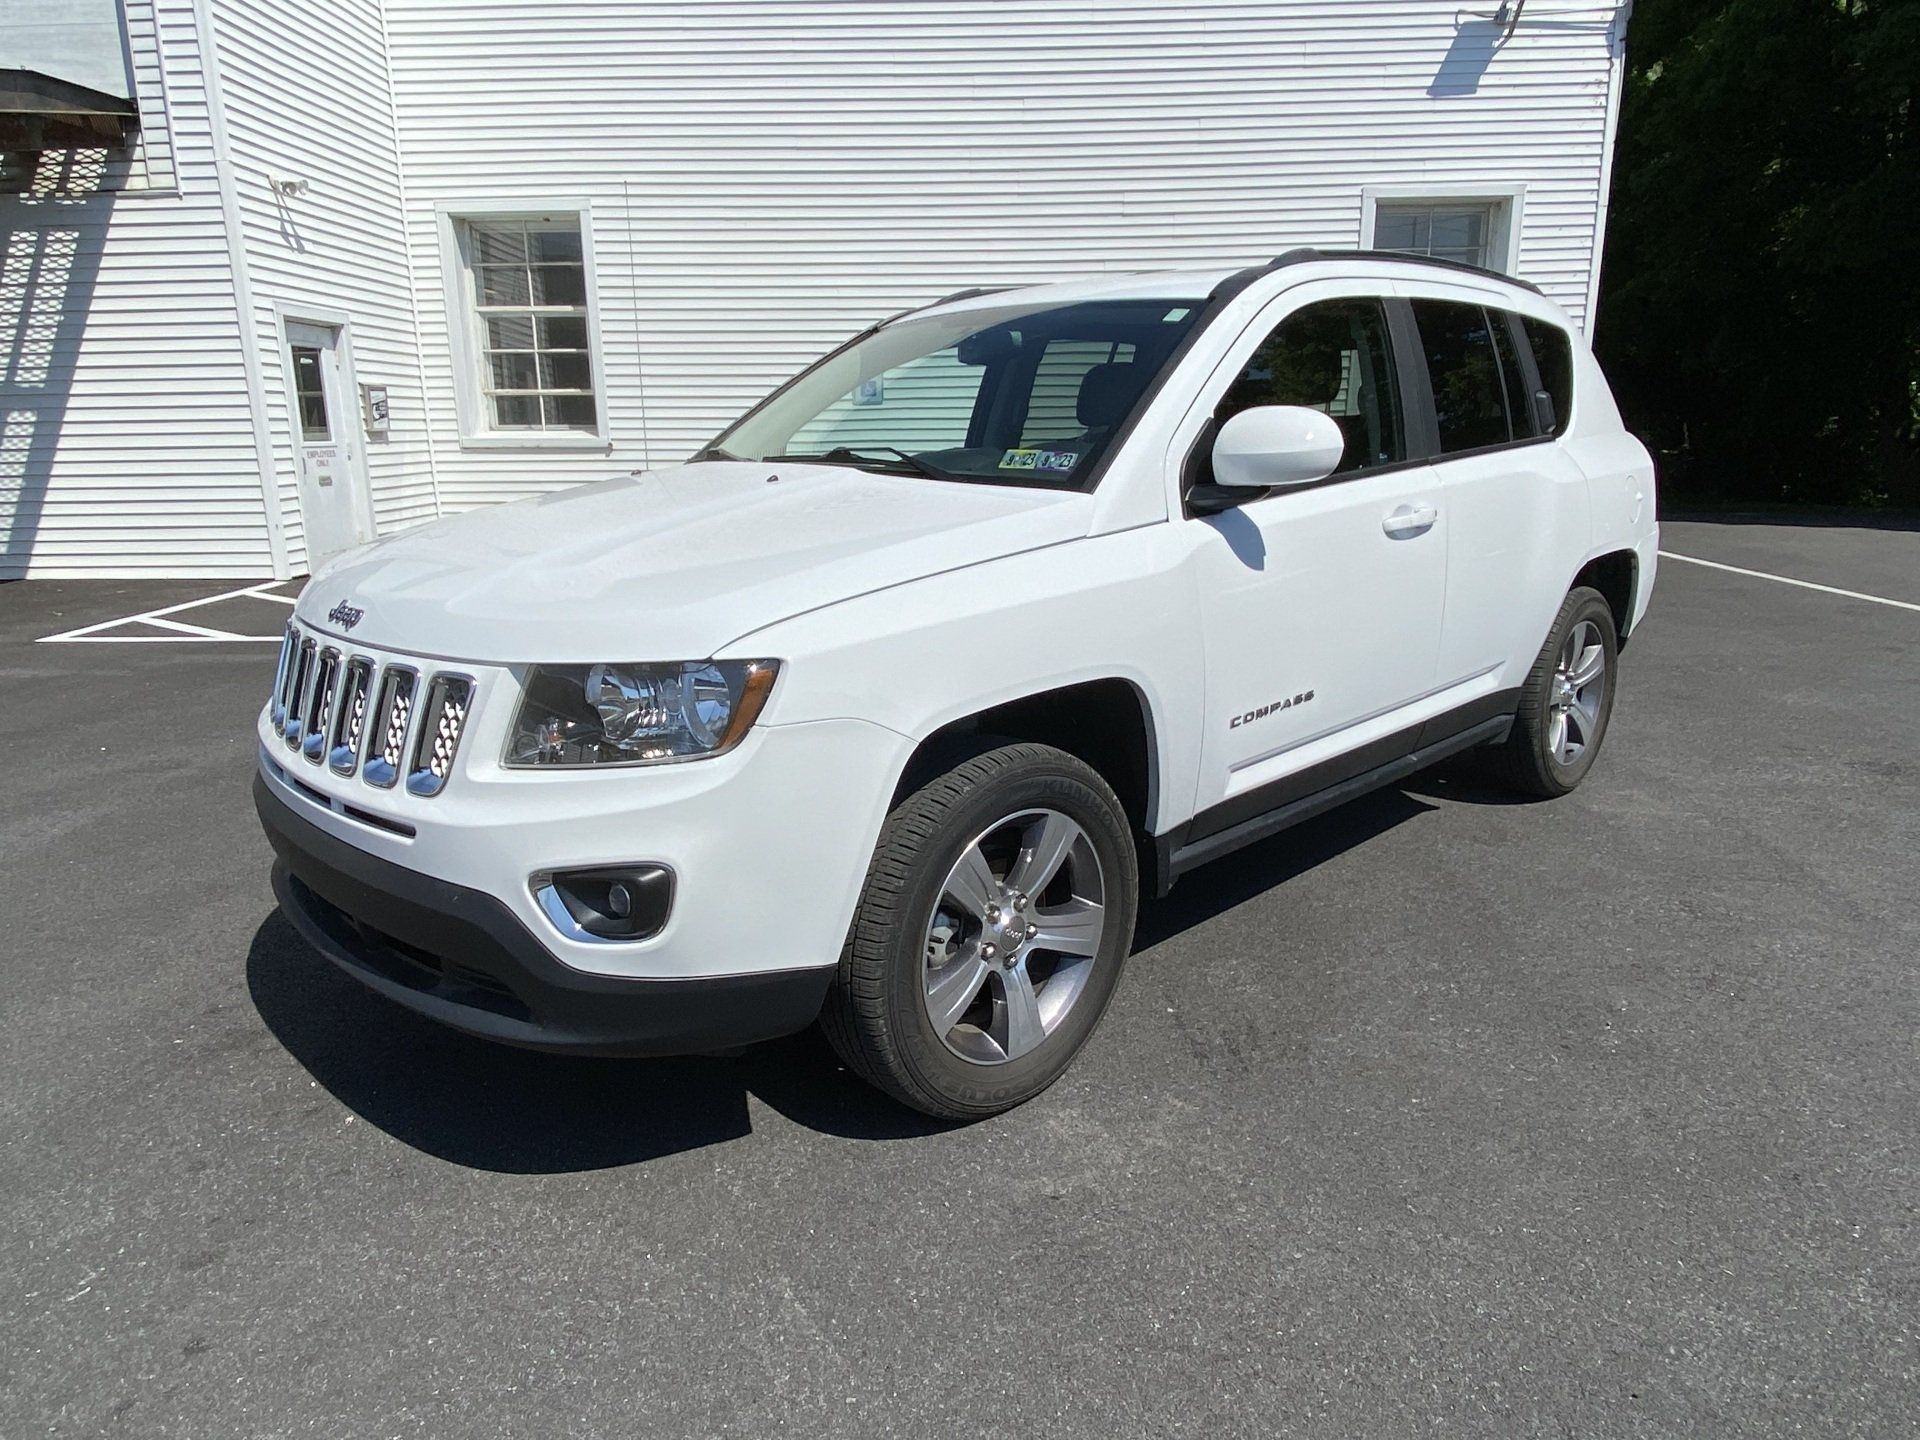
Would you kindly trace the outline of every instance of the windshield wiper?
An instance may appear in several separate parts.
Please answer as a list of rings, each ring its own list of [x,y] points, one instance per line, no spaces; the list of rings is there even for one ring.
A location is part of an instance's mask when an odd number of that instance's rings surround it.
[[[837,446],[824,452],[784,454],[764,457],[767,462],[800,462],[848,464],[859,467],[863,461],[870,461],[870,455],[861,452],[881,451],[894,456],[911,471],[933,479],[950,480],[964,478],[934,466],[910,453],[893,446],[874,444],[857,446]],[[908,473],[896,467],[891,467],[895,473]]]

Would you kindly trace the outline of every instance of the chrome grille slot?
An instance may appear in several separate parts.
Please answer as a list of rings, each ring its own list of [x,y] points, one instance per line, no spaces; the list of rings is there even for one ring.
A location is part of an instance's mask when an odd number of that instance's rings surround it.
[[[303,718],[315,661],[316,645],[312,639],[304,639],[300,643],[289,692],[287,711],[281,729],[282,737],[290,749],[299,749],[303,731]]]
[[[473,681],[464,675],[436,674],[430,685],[406,786],[410,794],[423,797],[437,795],[447,782],[465,725],[473,693]]]
[[[271,723],[277,730],[283,726],[288,712],[289,692],[293,676],[293,663],[298,651],[298,635],[291,623],[286,628],[279,656],[271,700]]]
[[[356,657],[347,662],[334,709],[328,756],[329,767],[336,773],[350,776],[357,762],[364,733],[372,679],[372,662],[364,657]]]
[[[332,712],[340,669],[340,652],[331,646],[320,651],[306,708],[301,745],[302,754],[310,762],[319,763],[327,746]]]
[[[371,749],[362,772],[366,782],[381,788],[390,788],[396,783],[404,757],[418,680],[416,672],[399,666],[388,666],[382,677],[378,701],[373,712],[378,728],[372,738]]]

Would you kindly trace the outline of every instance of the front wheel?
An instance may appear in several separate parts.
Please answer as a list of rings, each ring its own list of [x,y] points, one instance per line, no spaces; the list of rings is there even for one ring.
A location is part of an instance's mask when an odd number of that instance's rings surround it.
[[[1580,586],[1569,593],[1522,689],[1516,719],[1508,739],[1493,752],[1498,777],[1522,793],[1543,798],[1559,797],[1576,788],[1593,764],[1608,727],[1614,696],[1619,647],[1611,608],[1600,592]]]
[[[1093,1030],[1112,996],[1131,943],[1139,882],[1129,826],[1120,802],[1097,772],[1066,752],[1035,744],[1005,744],[970,757],[915,789],[888,816],[823,1018],[825,1034],[851,1070],[910,1106],[942,1118],[974,1118],[1010,1109],[1048,1087],[1064,1072]]]

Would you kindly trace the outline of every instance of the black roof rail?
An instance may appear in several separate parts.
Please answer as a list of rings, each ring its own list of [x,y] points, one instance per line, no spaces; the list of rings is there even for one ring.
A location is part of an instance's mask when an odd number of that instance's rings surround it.
[[[1375,249],[1323,249],[1315,247],[1297,247],[1264,264],[1237,272],[1215,290],[1213,299],[1236,293],[1262,276],[1294,264],[1322,261],[1361,260],[1406,263],[1458,272],[1511,284],[1536,294],[1543,294],[1538,285],[1524,279],[1487,268],[1444,258]]]
[[[991,294],[1007,292],[1022,287],[1011,285],[998,285],[996,286],[977,286],[956,291],[919,308],[925,309]]]
[[[1488,268],[1448,259],[1396,251],[1373,249],[1323,249],[1315,247],[1298,247],[1284,253],[1266,264],[1241,273],[1247,277],[1242,285],[1261,275],[1293,264],[1320,261],[1362,260],[1404,263],[1458,272],[1511,284],[1536,294],[1543,294],[1539,286],[1525,279]]]
[[[861,332],[863,336],[884,328],[910,315],[951,303],[986,295],[1014,290],[1024,287],[1013,285],[972,287],[960,290],[930,301],[904,309],[876,322],[865,331]]]

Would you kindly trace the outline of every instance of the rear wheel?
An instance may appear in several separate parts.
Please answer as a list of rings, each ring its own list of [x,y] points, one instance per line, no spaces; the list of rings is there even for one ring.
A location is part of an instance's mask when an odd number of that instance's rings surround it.
[[[1492,753],[1497,776],[1519,792],[1544,798],[1561,796],[1576,788],[1593,764],[1607,729],[1614,697],[1618,647],[1612,609],[1600,592],[1582,586],[1569,593],[1521,691],[1514,727],[1508,739]]]
[[[965,759],[907,795],[887,819],[822,1023],[836,1050],[856,1073],[916,1109],[946,1118],[978,1117],[1009,1109],[1047,1087],[1063,1073],[1097,1024],[1116,986],[1131,940],[1137,894],[1135,859],[1125,812],[1100,775],[1070,754],[1035,744],[1006,744]]]

